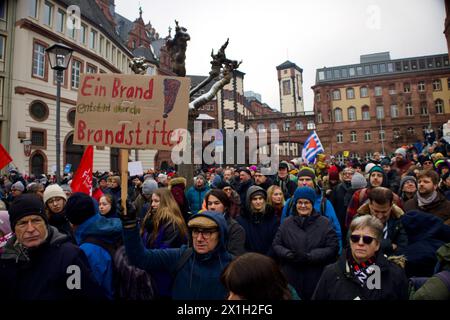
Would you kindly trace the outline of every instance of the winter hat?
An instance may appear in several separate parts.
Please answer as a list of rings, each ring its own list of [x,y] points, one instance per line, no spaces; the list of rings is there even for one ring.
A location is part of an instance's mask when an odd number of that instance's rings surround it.
[[[396,149],[394,154],[400,154],[404,157],[406,157],[406,151],[405,149],[400,147],[401,148]]]
[[[11,190],[17,190],[22,192],[26,189],[25,188],[22,182],[20,181],[18,181],[11,186]]]
[[[145,195],[151,195],[158,187],[158,186],[157,182],[153,179],[149,179],[145,180],[142,186],[142,193]]]
[[[289,171],[289,166],[287,162],[282,161],[282,162],[279,163],[279,167],[277,168],[282,169],[288,169]]]
[[[249,170],[254,171],[254,172],[258,170],[258,167],[254,165],[253,165],[249,167]]]
[[[338,181],[339,179],[339,172],[336,166],[331,166],[328,171],[329,180]]]
[[[315,181],[316,177],[314,170],[308,167],[302,167],[297,176],[300,177],[306,176],[309,177]]]
[[[377,165],[376,165],[372,167],[368,173],[369,173],[369,175],[374,172],[379,172],[383,174],[384,174],[384,171],[382,167]]]
[[[365,167],[365,168],[364,172],[368,173],[376,164],[374,163],[368,163]]]
[[[401,193],[404,185],[407,181],[413,181],[415,184],[417,189],[417,181],[415,177],[413,176],[412,176],[407,175],[403,177],[400,181],[399,193]]]
[[[292,204],[296,205],[297,201],[300,199],[306,199],[308,200],[314,205],[316,199],[316,195],[315,192],[312,188],[308,187],[299,187],[301,188],[297,188],[294,194],[293,199],[294,203]]]
[[[251,199],[255,197],[256,195],[260,195],[263,196],[264,199],[267,199],[267,192],[262,188],[258,186],[254,185],[247,190],[246,198],[246,202],[249,203],[250,203]]]
[[[167,180],[167,176],[166,174],[162,174],[162,173],[158,175],[158,180],[159,178],[160,182],[166,182]]]
[[[222,190],[227,187],[231,187],[232,188],[231,184],[223,180],[221,182],[217,184],[216,189],[220,189]]]
[[[239,173],[243,171],[246,172],[250,177],[251,175],[251,171],[249,169],[245,168],[240,168],[239,171]]]
[[[380,163],[381,166],[387,165],[391,165],[391,159],[388,157],[386,157],[382,159]]]
[[[81,192],[77,192],[72,194],[67,201],[65,208],[65,214],[70,223],[74,225],[80,225],[91,217],[95,215],[96,211],[95,210],[94,203],[92,198],[86,194]]]
[[[0,232],[1,232],[5,235],[6,235],[12,232],[10,223],[8,211],[0,211]]]
[[[48,188],[45,189],[43,197],[44,197],[44,203],[48,203],[46,202],[52,198],[57,197],[65,198],[63,199],[67,200],[67,197],[63,189],[57,184],[53,184],[46,187]]]
[[[206,229],[217,228],[219,227],[217,223],[212,219],[202,214],[197,214],[192,216],[192,217],[188,222],[188,227],[191,228],[201,228]],[[210,213],[212,212],[210,211],[206,211]]]
[[[355,172],[356,173],[352,176],[351,183],[351,188],[355,190],[365,188],[367,185],[367,181],[361,173]]]
[[[9,211],[9,216],[11,229],[14,230],[17,222],[22,218],[26,216],[33,215],[37,215],[43,218],[47,225],[48,221],[47,216],[45,212],[44,204],[39,196],[35,194],[22,194],[14,200],[10,206]]]

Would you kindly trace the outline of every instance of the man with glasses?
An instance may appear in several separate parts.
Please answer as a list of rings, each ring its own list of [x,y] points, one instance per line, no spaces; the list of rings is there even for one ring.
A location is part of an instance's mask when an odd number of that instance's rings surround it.
[[[228,264],[232,260],[232,256],[226,250],[225,244],[227,236],[227,222],[221,213],[206,211],[192,216],[188,223],[191,236],[190,242],[192,247],[184,245],[179,248],[161,249],[145,249],[139,234],[136,217],[136,212],[131,203],[127,203],[127,214],[120,213],[124,230],[124,243],[130,263],[141,269],[151,272],[163,269],[171,272],[173,281],[172,298],[176,300],[221,300],[226,298],[227,292],[220,280],[221,272]]]
[[[45,300],[88,299],[103,299],[104,295],[102,290],[95,282],[85,255],[78,247],[71,243],[69,238],[59,232],[56,228],[49,225],[42,200],[36,194],[23,194],[12,203],[9,211],[11,228],[16,233],[7,243],[0,258],[0,282],[2,289],[0,293],[0,300]]]

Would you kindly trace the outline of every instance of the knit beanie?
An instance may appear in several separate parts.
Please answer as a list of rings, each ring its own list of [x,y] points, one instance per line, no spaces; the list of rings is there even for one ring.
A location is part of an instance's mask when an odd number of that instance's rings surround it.
[[[380,163],[381,166],[387,165],[391,165],[391,159],[388,157],[386,157],[382,159]]]
[[[65,214],[70,223],[74,225],[80,225],[91,217],[95,215],[96,211],[95,210],[93,199],[88,195],[84,193],[80,192],[75,192],[77,193],[72,194],[67,201],[65,208]]]
[[[328,172],[329,180],[338,181],[339,179],[339,172],[337,167],[333,165],[334,166],[330,166],[330,169],[329,167]]]
[[[406,155],[406,151],[405,149],[400,147],[401,148],[396,149],[394,154],[401,154],[405,159]]]
[[[365,168],[364,172],[368,173],[376,164],[374,163],[368,163],[365,167]]]
[[[309,177],[313,180],[317,179],[315,173],[313,169],[308,167],[302,167],[297,176],[300,178],[301,177],[305,176]]]
[[[142,186],[142,193],[145,195],[151,195],[158,187],[158,183],[153,179],[148,179],[146,180],[145,180]]]
[[[367,181],[363,175],[357,172],[354,172],[356,173],[352,176],[351,183],[351,188],[355,190],[365,188],[367,185]]]
[[[17,222],[22,218],[26,216],[33,215],[37,215],[43,218],[47,225],[49,221],[45,212],[44,204],[39,196],[35,194],[22,194],[15,199],[10,206],[9,211],[9,216],[11,228],[13,231]]]
[[[25,188],[22,182],[20,181],[15,182],[11,187],[11,190],[17,190],[22,192],[26,189]]]
[[[373,172],[379,172],[383,174],[384,174],[384,171],[382,167],[377,165],[376,165],[372,167],[368,173],[369,173],[369,177]]]
[[[312,188],[308,187],[299,187],[301,188],[297,188],[294,194],[293,199],[294,203],[292,204],[296,205],[297,201],[300,199],[306,199],[308,200],[314,205],[316,199],[316,195],[315,192]]]
[[[52,198],[57,197],[65,198],[63,199],[67,200],[67,197],[63,189],[57,184],[53,184],[46,187],[48,188],[45,189],[43,197],[44,197],[44,203],[48,203],[46,202]]]
[[[401,178],[400,182],[399,193],[401,193],[404,185],[407,181],[413,181],[415,184],[417,189],[418,184],[417,186],[417,181],[415,177],[413,176],[409,176],[407,175],[402,178]]]

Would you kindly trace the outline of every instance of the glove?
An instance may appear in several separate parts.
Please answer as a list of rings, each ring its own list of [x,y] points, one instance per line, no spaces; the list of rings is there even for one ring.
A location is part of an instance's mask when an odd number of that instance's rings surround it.
[[[295,261],[296,257],[296,255],[294,251],[289,251],[285,256],[286,259],[291,261]]]
[[[300,264],[304,264],[308,262],[309,260],[309,254],[302,252],[297,252],[295,255],[295,262]]]
[[[136,226],[137,225],[137,221],[136,217],[137,211],[135,207],[131,201],[127,199],[126,204],[126,216],[125,214],[123,206],[120,207],[120,214],[119,216],[122,222],[122,226],[126,228],[132,228]]]

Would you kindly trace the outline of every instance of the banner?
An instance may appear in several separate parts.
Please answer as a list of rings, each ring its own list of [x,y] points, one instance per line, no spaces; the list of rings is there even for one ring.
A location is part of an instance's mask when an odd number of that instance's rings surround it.
[[[12,158],[3,146],[4,145],[0,144],[0,169],[2,169],[11,162],[12,162]]]
[[[170,150],[178,143],[170,141],[175,129],[186,129],[189,104],[189,94],[190,82],[189,78],[179,77],[111,74],[81,74],[77,103],[75,121],[74,143],[87,145],[106,146],[129,149],[143,149]]]
[[[316,132],[314,130],[310,135],[305,141],[302,151],[302,158],[303,158],[305,162],[312,163],[318,153],[324,152],[324,150],[319,138]]]
[[[81,162],[76,172],[72,181],[71,186],[72,192],[82,192],[91,196],[92,192],[92,184],[93,162],[93,146],[89,145],[84,152]]]

